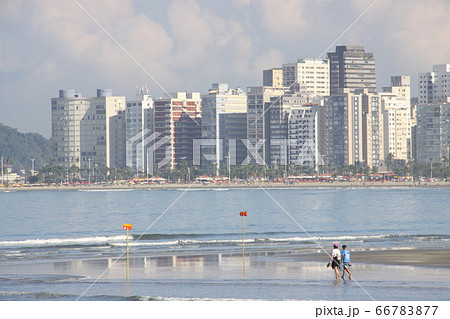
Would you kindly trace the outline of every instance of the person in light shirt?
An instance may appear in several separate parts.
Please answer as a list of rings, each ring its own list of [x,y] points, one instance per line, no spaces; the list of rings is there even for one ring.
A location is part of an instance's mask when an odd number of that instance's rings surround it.
[[[342,248],[342,258],[341,256],[342,261],[342,265],[343,271],[342,278],[345,279],[344,276],[345,276],[345,272],[347,272],[349,276],[349,280],[351,280],[351,273],[349,269],[349,266],[351,266],[350,259],[350,251],[348,250],[346,245],[343,245]]]
[[[339,280],[339,270],[340,266],[341,254],[338,248],[338,244],[334,244],[333,247],[332,254],[331,252],[330,260],[328,264],[329,265],[331,264],[332,269],[335,271],[336,276],[336,280]]]

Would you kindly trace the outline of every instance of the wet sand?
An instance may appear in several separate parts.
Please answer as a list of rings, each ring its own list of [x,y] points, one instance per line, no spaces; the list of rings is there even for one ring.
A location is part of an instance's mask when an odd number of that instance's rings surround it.
[[[375,264],[398,265],[428,267],[443,268],[450,268],[450,249],[421,249],[399,250],[387,250],[359,251],[351,251],[350,247],[351,255],[351,260],[353,265],[362,264]],[[320,260],[327,261],[323,258],[324,254],[321,254],[321,258],[317,255],[311,255],[313,260]]]
[[[367,251],[354,253],[352,259],[359,263],[373,263],[378,264],[401,265],[420,266],[446,268],[450,268],[450,259],[449,255],[450,251],[449,249],[435,250],[437,249],[430,249],[428,250],[404,250],[373,252]]]
[[[152,256],[138,256],[131,254],[130,261],[131,274],[133,278],[228,278],[242,277],[243,263],[241,252],[232,252],[222,253],[216,252],[184,254],[180,252],[176,254]],[[272,278],[276,279],[287,278],[296,278],[302,273],[319,278],[330,272],[326,265],[330,257],[325,252],[305,253],[297,251],[248,251],[245,255],[245,267],[248,274],[252,277]],[[414,249],[412,250],[395,250],[351,251],[352,271],[358,272],[360,276],[365,272],[375,270],[380,271],[385,268],[396,268],[396,266],[420,267],[422,272],[426,272],[426,269],[435,269],[450,273],[450,249]],[[65,260],[26,262],[0,264],[0,274],[58,274],[96,277],[103,273],[106,269],[110,269],[103,279],[117,279],[123,277],[126,263],[124,257],[117,261],[117,257],[94,257],[90,259],[76,260]],[[407,278],[414,280],[414,274],[400,273]]]
[[[105,257],[77,260],[40,261],[23,263],[10,263],[0,264],[0,277],[37,282],[39,294],[42,290],[40,282],[44,282],[50,292],[66,293],[75,300],[88,287],[88,292],[83,298],[94,300],[102,300],[111,295],[120,300],[125,296],[159,297],[174,298],[205,298],[220,300],[231,298],[238,300],[367,300],[371,297],[376,300],[443,300],[445,292],[449,290],[450,266],[447,257],[450,250],[365,251],[352,253],[352,280],[340,278],[336,281],[334,271],[326,267],[328,256],[324,253],[305,253],[297,250],[289,251],[252,251],[246,252],[244,261],[240,252],[201,252],[188,254],[181,252],[174,254],[147,256],[130,256],[129,283],[126,279],[126,258]],[[88,286],[91,282],[95,283],[91,290]]]

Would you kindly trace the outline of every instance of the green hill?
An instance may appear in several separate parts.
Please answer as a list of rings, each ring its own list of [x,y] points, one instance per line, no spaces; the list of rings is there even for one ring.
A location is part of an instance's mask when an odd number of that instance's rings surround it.
[[[34,166],[36,170],[48,163],[51,156],[51,142],[47,139],[39,134],[35,133],[22,133],[15,129],[4,125],[0,123],[0,156],[3,156],[4,164],[12,165],[13,171],[18,172],[22,169],[31,170],[31,159],[35,159]]]

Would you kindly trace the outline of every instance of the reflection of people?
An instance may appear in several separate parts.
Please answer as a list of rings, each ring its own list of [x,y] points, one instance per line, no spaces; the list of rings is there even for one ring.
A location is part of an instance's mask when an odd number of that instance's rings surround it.
[[[344,276],[345,276],[345,272],[347,272],[349,276],[350,281],[351,279],[351,274],[349,269],[350,263],[350,253],[345,244],[342,247],[342,261],[343,267],[342,265],[343,271],[342,278],[345,279]]]
[[[338,248],[338,244],[334,244],[333,248],[334,248],[330,257],[330,261],[332,269],[334,269],[336,276],[337,281],[339,278],[339,270],[340,264],[341,254]]]

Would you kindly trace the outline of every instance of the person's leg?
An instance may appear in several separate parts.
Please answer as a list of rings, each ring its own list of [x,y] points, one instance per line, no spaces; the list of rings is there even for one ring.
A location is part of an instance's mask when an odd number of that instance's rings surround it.
[[[352,276],[350,271],[348,267],[346,268],[348,269],[346,269],[349,276],[349,278],[350,280]]]

